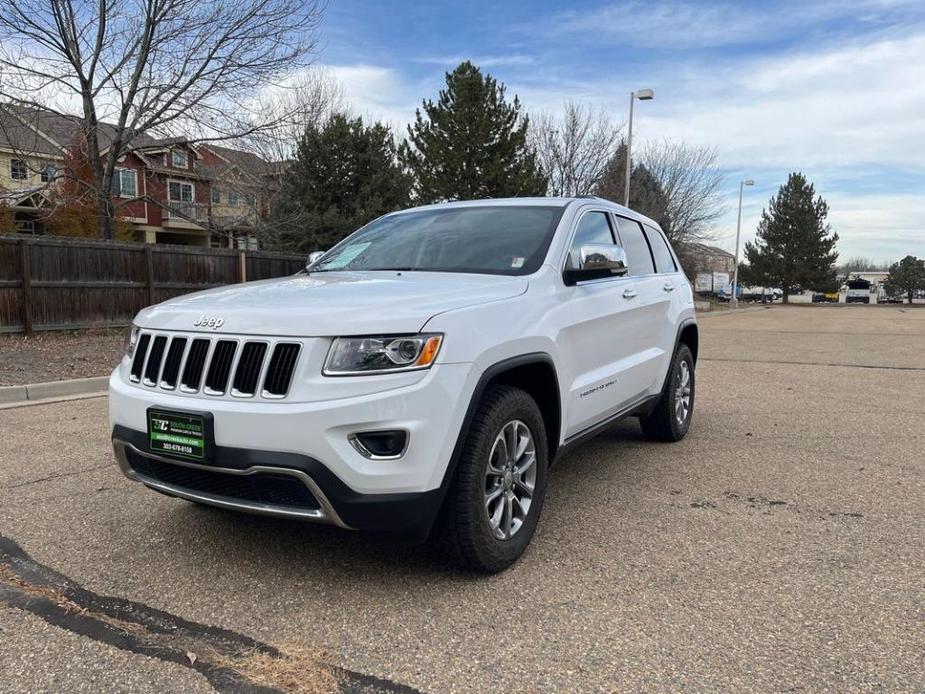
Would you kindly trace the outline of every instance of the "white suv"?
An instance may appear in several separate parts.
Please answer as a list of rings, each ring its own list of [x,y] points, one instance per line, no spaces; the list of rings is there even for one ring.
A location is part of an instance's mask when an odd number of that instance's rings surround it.
[[[625,416],[639,416],[644,431],[656,440],[679,441],[691,425],[698,336],[691,288],[661,230],[651,220],[607,200],[592,198],[488,200],[428,206],[385,215],[354,233],[295,276],[220,288],[176,298],[141,311],[134,321],[124,358],[110,378],[110,415],[115,453],[124,474],[162,493],[209,505],[282,517],[322,521],[347,528],[409,532],[430,537],[460,563],[484,571],[500,571],[521,556],[539,521],[551,462],[569,448]]]

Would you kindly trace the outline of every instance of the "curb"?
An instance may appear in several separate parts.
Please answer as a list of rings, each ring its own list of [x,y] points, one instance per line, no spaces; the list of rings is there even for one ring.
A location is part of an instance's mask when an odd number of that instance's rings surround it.
[[[105,394],[108,389],[109,376],[47,382],[34,384],[0,387],[0,407],[31,404],[41,401],[48,401],[56,399]]]
[[[696,319],[732,315],[743,313],[768,310],[773,306],[769,305],[764,305],[762,306],[750,307],[735,309],[722,309],[711,311],[696,311]]]

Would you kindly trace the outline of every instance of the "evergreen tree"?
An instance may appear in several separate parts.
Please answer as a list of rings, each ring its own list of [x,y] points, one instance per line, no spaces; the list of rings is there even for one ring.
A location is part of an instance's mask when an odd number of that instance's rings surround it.
[[[416,198],[422,203],[452,200],[520,196],[543,196],[548,184],[527,141],[529,122],[516,96],[511,104],[505,100],[505,87],[467,60],[446,76],[446,89],[440,91],[438,101],[423,100],[423,112],[417,110],[415,123],[408,127],[409,141],[402,146],[401,158],[414,177]]]
[[[632,167],[631,176],[631,208],[657,222],[666,234],[670,241],[674,242],[668,210],[668,199],[660,183],[643,164],[637,164]],[[595,187],[594,194],[621,204],[624,203],[626,162],[626,142],[620,144],[606,166],[599,182]]]
[[[307,127],[298,145],[295,159],[287,170],[283,190],[274,209],[265,244],[269,247],[307,252],[329,248],[353,231],[383,214],[406,206],[409,200],[410,182],[398,163],[395,142],[389,127],[380,123],[365,126],[361,118],[352,119],[338,113],[322,124]]]
[[[767,286],[779,286],[783,291],[783,301],[787,302],[789,293],[796,288],[813,289],[830,284],[834,279],[837,253],[834,249],[838,238],[827,223],[828,205],[821,196],[815,197],[814,186],[799,172],[791,173],[786,184],[781,186],[776,196],[770,200],[768,208],[762,212],[755,241],[745,243],[745,255],[749,264],[744,281]]]
[[[889,267],[889,275],[886,282],[891,290],[899,291],[906,295],[909,304],[913,303],[913,299],[916,291],[925,291],[925,260],[909,255]]]

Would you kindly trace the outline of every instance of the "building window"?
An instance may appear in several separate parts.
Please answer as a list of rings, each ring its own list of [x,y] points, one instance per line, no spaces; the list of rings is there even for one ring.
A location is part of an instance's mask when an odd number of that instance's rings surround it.
[[[211,199],[212,203],[217,204],[221,203],[221,194],[220,189],[216,188],[217,187],[212,187],[211,192]]]
[[[50,163],[47,163],[42,166],[40,173],[41,182],[46,183],[53,181],[57,173],[57,169],[55,165]]]
[[[192,202],[194,198],[192,185],[193,184],[175,181],[170,181],[168,185],[168,199],[172,202]]]
[[[137,186],[136,171],[129,169],[115,169],[113,176],[113,181],[112,186],[113,194],[122,197],[137,197]]]
[[[252,193],[247,193],[244,195],[245,205],[251,208],[255,207],[255,195]]]
[[[28,167],[24,159],[10,159],[10,175],[13,180],[28,180],[29,176]]]
[[[188,157],[186,152],[182,150],[172,150],[171,154],[172,160],[172,165],[177,168],[181,168],[185,169],[188,168]]]
[[[239,205],[238,192],[233,190],[229,190],[227,194],[227,199],[228,205],[233,206]]]

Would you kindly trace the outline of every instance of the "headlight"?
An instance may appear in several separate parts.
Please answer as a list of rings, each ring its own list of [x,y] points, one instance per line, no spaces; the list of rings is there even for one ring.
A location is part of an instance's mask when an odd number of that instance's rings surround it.
[[[127,357],[132,358],[136,344],[139,330],[136,326],[132,325],[126,333],[124,340],[124,352]]]
[[[436,334],[361,337],[343,337],[335,339],[328,353],[323,371],[324,375],[356,375],[413,370],[427,368],[434,362],[442,342],[442,335]]]

